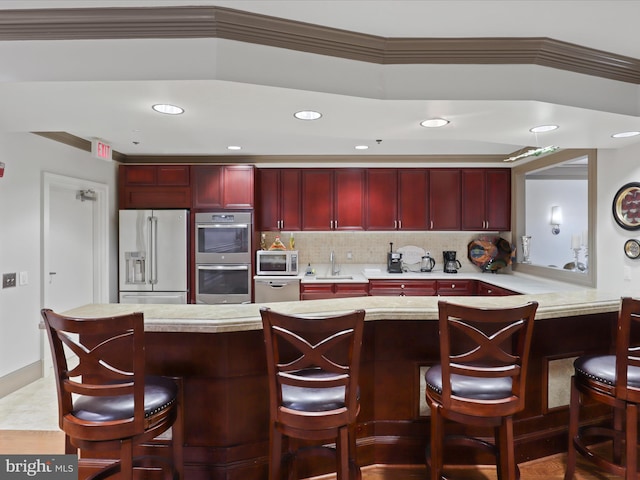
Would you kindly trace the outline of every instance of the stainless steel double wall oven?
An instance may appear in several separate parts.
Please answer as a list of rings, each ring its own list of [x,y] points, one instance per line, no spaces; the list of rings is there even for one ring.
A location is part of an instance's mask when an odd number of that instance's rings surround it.
[[[252,247],[251,243],[252,233],[252,214],[248,212],[234,212],[204,213],[196,213],[195,219],[196,267],[196,303],[209,304],[224,304],[251,303],[252,270],[251,265]]]

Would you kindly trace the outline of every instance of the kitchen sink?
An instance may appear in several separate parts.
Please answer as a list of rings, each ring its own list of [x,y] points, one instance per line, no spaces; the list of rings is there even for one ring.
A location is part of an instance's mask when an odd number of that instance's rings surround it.
[[[352,280],[354,276],[348,275],[333,275],[329,276],[316,276],[316,280]]]

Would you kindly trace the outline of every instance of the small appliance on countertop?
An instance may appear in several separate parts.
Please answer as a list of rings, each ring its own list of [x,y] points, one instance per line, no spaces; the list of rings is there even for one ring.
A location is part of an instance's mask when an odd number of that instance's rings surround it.
[[[435,266],[435,261],[430,255],[427,251],[424,256],[421,257],[421,262],[420,271],[423,272],[431,272]]]
[[[390,250],[387,255],[387,269],[388,273],[402,273],[402,253],[393,251],[393,244],[391,241],[390,246]]]
[[[457,251],[443,251],[444,265],[443,269],[444,273],[456,273],[461,267],[461,263],[456,259]]]

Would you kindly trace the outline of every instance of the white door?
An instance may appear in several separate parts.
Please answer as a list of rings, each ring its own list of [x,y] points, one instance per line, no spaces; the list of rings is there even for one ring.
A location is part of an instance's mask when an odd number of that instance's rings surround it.
[[[50,270],[46,272],[44,278],[48,292],[48,303],[44,306],[59,312],[94,302],[93,283],[94,279],[93,258],[93,202],[76,199],[76,191],[55,185],[51,187],[49,199],[49,242],[48,246],[49,266]]]
[[[107,186],[84,180],[45,173],[43,185],[43,230],[42,245],[43,257],[41,277],[42,281],[43,300],[42,307],[60,312],[91,303],[108,303],[108,209]],[[45,375],[50,373],[52,363],[46,335],[43,331],[41,350]],[[84,198],[78,193],[89,191],[93,192]]]

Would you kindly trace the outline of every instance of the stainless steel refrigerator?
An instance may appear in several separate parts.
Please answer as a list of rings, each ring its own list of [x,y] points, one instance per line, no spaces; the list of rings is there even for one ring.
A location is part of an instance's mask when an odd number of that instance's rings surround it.
[[[174,304],[187,303],[187,278],[188,210],[120,210],[119,216],[119,303],[162,304]]]

